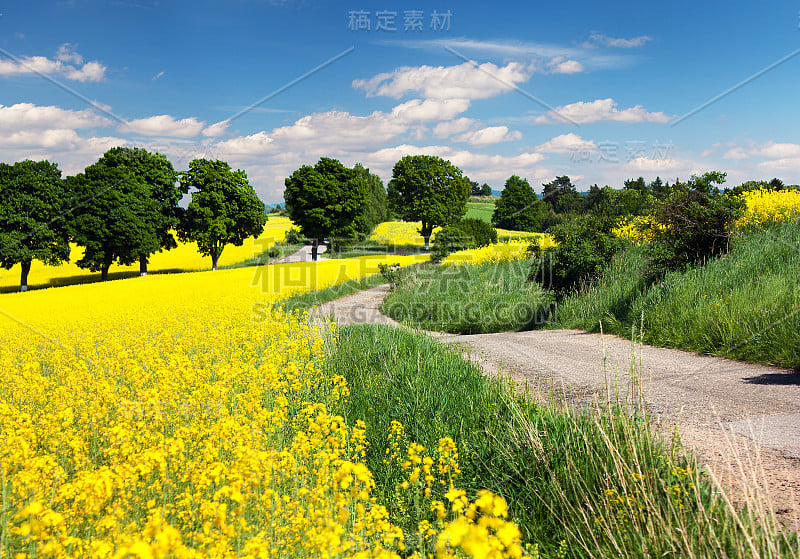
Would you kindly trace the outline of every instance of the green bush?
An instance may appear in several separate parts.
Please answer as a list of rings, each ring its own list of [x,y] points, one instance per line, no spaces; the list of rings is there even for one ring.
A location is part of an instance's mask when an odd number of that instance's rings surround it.
[[[496,229],[486,222],[480,219],[472,218],[465,218],[455,224],[466,235],[474,238],[474,247],[483,247],[498,242],[498,237]]]
[[[304,244],[307,242],[307,238],[296,228],[291,228],[286,232],[284,240],[285,244],[291,245],[300,244]]]
[[[537,258],[531,269],[529,280],[537,282],[544,288],[551,289],[556,296],[561,297],[574,290],[580,283],[595,279],[609,262],[620,245],[620,241],[612,233],[614,223],[611,219],[588,215],[577,217],[552,228],[549,232],[558,245],[553,248],[535,253]]]
[[[434,261],[438,261],[449,255],[450,253],[471,248],[475,246],[475,239],[470,235],[460,228],[457,224],[453,224],[444,227],[435,234],[433,241],[431,254]]]

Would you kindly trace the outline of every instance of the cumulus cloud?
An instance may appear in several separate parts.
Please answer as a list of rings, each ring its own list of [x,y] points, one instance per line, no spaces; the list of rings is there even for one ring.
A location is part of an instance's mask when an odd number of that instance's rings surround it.
[[[511,62],[502,67],[488,62],[478,66],[466,62],[456,66],[438,66],[400,67],[389,73],[382,73],[368,79],[355,79],[352,84],[355,88],[364,90],[368,96],[384,96],[399,98],[406,94],[416,93],[427,99],[483,99],[492,97],[509,90],[515,85],[527,81],[533,73],[531,67],[518,62]]]
[[[552,153],[556,154],[573,153],[577,151],[588,152],[595,152],[597,147],[594,141],[584,139],[580,136],[574,133],[570,133],[555,137],[548,141],[536,147],[536,151],[544,153]]]
[[[637,122],[647,122],[666,123],[672,118],[661,112],[649,112],[640,105],[625,109],[617,109],[618,103],[610,98],[586,102],[578,102],[558,107],[554,110],[560,115],[576,123],[591,123],[600,121]],[[560,123],[564,120],[551,112],[533,119],[533,123],[538,124]]]
[[[0,105],[0,131],[26,131],[30,132],[45,129],[82,129],[91,128],[108,124],[108,120],[87,109],[78,111],[67,110],[54,106],[39,106],[29,103],[19,103],[9,106]]]
[[[6,59],[0,60],[0,76],[11,76],[29,74],[57,74],[69,80],[83,82],[99,82],[105,79],[106,66],[94,61],[83,63],[83,57],[75,51],[74,45],[65,42],[58,50],[53,59],[42,56],[25,56],[10,60]]]
[[[217,137],[222,135],[226,133],[228,125],[230,124],[230,120],[224,120],[211,125],[210,125],[202,130],[202,134],[207,137]]]
[[[464,132],[474,127],[477,123],[477,121],[470,118],[462,117],[457,119],[441,122],[436,125],[433,130],[433,135],[438,138],[446,138],[456,134]]]
[[[581,63],[575,60],[565,59],[562,57],[556,57],[551,60],[548,65],[550,72],[558,74],[570,74],[583,72],[585,68]]]
[[[178,120],[169,115],[158,115],[145,118],[132,120],[120,126],[119,130],[125,132],[131,132],[147,136],[161,136],[166,137],[189,138],[199,135],[206,124],[193,117]]]
[[[472,131],[453,137],[453,141],[466,143],[476,146],[485,146],[502,142],[520,139],[523,135],[518,131],[510,131],[508,127],[504,126],[494,126],[492,127],[487,127]]]

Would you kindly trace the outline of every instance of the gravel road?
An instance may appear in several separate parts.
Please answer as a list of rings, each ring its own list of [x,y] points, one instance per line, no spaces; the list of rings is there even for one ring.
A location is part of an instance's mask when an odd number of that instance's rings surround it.
[[[778,513],[784,524],[800,529],[800,372],[700,355],[689,352],[637,344],[622,338],[573,330],[541,330],[477,335],[456,335],[428,332],[443,343],[462,344],[466,355],[490,374],[501,374],[512,378],[538,398],[557,398],[572,405],[596,405],[613,393],[632,402],[643,401],[658,424],[669,434],[677,424],[682,443],[695,452],[703,465],[709,467],[739,501],[757,493],[759,503]],[[378,323],[403,327],[380,313],[379,307],[389,287],[383,285],[319,306],[315,312],[318,316],[332,316],[342,324]]]

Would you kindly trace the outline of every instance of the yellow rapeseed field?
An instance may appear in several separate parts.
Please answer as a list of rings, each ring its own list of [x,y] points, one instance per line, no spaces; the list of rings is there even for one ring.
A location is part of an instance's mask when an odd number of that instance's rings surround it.
[[[424,246],[424,240],[420,234],[421,222],[390,221],[379,224],[375,229],[369,239],[382,244],[393,245],[407,245]],[[500,229],[496,229],[499,238],[508,238],[521,240],[541,237],[542,233],[537,233]],[[440,229],[438,226],[433,231],[432,240]]]
[[[519,260],[527,257],[531,241],[535,238],[540,248],[544,249],[556,246],[551,237],[538,233],[535,237],[531,237],[527,240],[517,240],[492,244],[484,247],[459,251],[453,253],[444,258],[441,263],[446,265],[479,264],[486,262],[498,262]]]
[[[136,278],[0,296],[0,486],[0,557],[95,557],[100,558],[213,557],[396,557],[403,549],[404,533],[389,522],[386,509],[371,496],[375,481],[363,461],[366,424],[349,425],[329,412],[332,404],[349,395],[344,377],[325,378],[322,367],[326,345],[337,341],[334,325],[312,326],[304,317],[273,310],[270,303],[289,294],[377,272],[380,262],[408,264],[428,257],[394,255]],[[521,557],[518,529],[506,519],[505,500],[483,491],[473,503],[454,484],[458,473],[451,440],[441,439],[436,463],[419,445],[393,449],[408,474],[404,490],[425,492],[431,483],[448,483],[445,499],[432,503],[418,527],[436,556]]]
[[[271,216],[263,232],[257,239],[249,238],[240,246],[227,245],[220,258],[219,265],[223,266],[238,263],[263,253],[277,242],[282,241],[287,230],[294,226],[288,217]],[[79,283],[81,278],[88,280],[99,277],[99,273],[93,273],[78,267],[73,263],[83,255],[83,248],[72,245],[70,262],[57,266],[47,266],[38,261],[34,261],[28,278],[30,287],[58,286],[68,283]],[[211,259],[200,254],[195,243],[179,243],[176,249],[156,253],[150,258],[148,268],[149,272],[184,271],[197,271],[211,268]],[[12,289],[19,286],[21,268],[17,265],[8,270],[0,269],[0,288]],[[131,266],[112,265],[110,270],[111,274],[122,272],[139,273],[139,263]]]

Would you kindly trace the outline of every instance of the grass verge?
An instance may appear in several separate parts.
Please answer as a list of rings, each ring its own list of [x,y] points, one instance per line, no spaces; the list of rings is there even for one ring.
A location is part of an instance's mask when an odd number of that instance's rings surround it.
[[[793,368],[800,367],[800,236],[800,223],[796,222],[742,235],[736,239],[727,255],[695,268],[670,273],[658,282],[647,281],[647,264],[642,247],[632,247],[617,255],[611,266],[597,283],[559,303],[555,327],[599,331],[601,321],[604,331],[630,337],[633,331],[648,344],[692,350],[702,353]]]
[[[548,317],[551,298],[535,284],[525,281],[531,264],[527,259],[519,261],[452,266],[422,266],[401,270],[396,288],[385,300],[381,308],[384,313],[398,321],[413,327],[431,330],[462,334],[473,334],[530,329],[539,325]]]
[[[274,305],[277,307],[289,311],[295,311],[304,312],[309,310],[314,306],[329,302],[358,292],[367,289],[386,283],[386,281],[380,273],[357,279],[353,279],[321,290],[306,292],[281,300]]]
[[[326,365],[329,373],[345,375],[350,395],[337,411],[351,424],[364,419],[367,433],[366,461],[378,484],[373,494],[408,535],[416,533],[420,503],[404,497],[403,472],[386,459],[387,432],[395,419],[404,425],[405,442],[412,441],[434,450],[444,437],[451,437],[458,447],[461,474],[457,485],[472,493],[483,487],[507,498],[510,514],[520,527],[531,554],[571,557],[687,557],[692,558],[799,557],[797,537],[779,535],[769,517],[741,510],[736,512],[689,460],[656,436],[647,418],[637,418],[619,405],[605,411],[575,413],[532,405],[500,380],[485,378],[475,365],[462,359],[454,348],[444,347],[425,335],[381,326],[350,326],[342,328]],[[414,551],[414,539],[409,538],[407,551]]]

